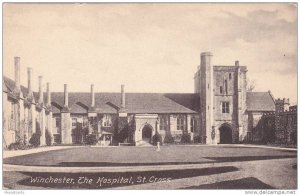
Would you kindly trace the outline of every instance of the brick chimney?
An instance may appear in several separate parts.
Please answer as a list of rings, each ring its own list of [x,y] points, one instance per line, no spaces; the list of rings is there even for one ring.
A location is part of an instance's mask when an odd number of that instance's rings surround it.
[[[20,82],[20,57],[14,57],[15,73],[15,92],[19,93],[21,91]]]
[[[68,107],[68,97],[67,84],[64,84],[64,107]]]
[[[50,88],[50,84],[48,81],[47,86],[47,106],[51,106],[51,95]]]
[[[94,88],[94,84],[91,84],[91,107],[95,107],[95,97]]]
[[[41,76],[38,77],[39,81],[39,98],[38,102],[39,104],[43,104],[43,96],[42,85],[42,81],[43,77]]]
[[[126,103],[125,100],[125,96],[124,85],[121,85],[121,108],[125,108]]]

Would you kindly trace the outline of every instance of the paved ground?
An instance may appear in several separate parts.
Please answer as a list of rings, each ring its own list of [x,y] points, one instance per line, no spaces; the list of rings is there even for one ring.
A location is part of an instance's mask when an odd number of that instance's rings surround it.
[[[7,158],[4,159],[4,182],[6,188],[23,189],[37,189],[43,187],[60,188],[63,186],[43,185],[30,183],[30,177],[48,177],[52,175],[56,177],[68,176],[74,178],[81,176],[91,177],[95,180],[100,177],[108,178],[133,177],[134,182],[130,184],[116,185],[97,186],[94,181],[93,185],[83,185],[75,184],[67,187],[70,188],[93,188],[112,187],[115,189],[186,189],[216,189],[220,188],[224,189],[228,188],[243,189],[257,188],[262,189],[266,188],[293,189],[297,188],[296,151],[270,148],[249,147],[233,145],[235,146],[225,145],[227,146],[168,146],[162,147],[160,152],[157,152],[154,147],[114,147],[98,148],[88,147],[60,149],[52,151],[31,154]],[[170,182],[157,182],[153,183],[149,181],[151,176],[160,178],[165,177],[171,177]],[[141,183],[136,182],[139,176],[145,176],[149,182]]]

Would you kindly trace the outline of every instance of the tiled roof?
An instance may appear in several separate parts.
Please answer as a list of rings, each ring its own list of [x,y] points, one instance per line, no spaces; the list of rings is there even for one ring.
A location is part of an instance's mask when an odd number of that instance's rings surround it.
[[[126,103],[125,108],[128,113],[196,113],[198,103],[200,99],[194,94],[173,94],[151,93],[126,93]],[[117,113],[116,109],[111,106],[107,103],[109,102],[119,107],[121,103],[121,93],[95,93],[95,106],[96,112],[101,113]],[[75,92],[69,92],[69,99],[68,103],[72,113],[85,113],[88,111],[83,107],[89,107],[91,104],[91,93]],[[55,102],[61,106],[63,106],[64,102],[64,92],[51,92],[52,102]],[[174,96],[179,97],[182,95],[181,100],[177,101],[174,98]]]
[[[247,92],[247,100],[246,98],[247,110],[250,111],[275,111],[275,104],[273,99],[269,92]]]
[[[3,79],[3,84],[6,84],[4,85],[3,86],[3,91],[8,92],[13,92],[13,91],[15,87],[15,82],[11,79],[4,76]],[[22,86],[21,85],[21,90],[24,97],[26,97],[28,92],[28,89],[26,87]]]
[[[199,103],[200,99],[198,94],[190,94],[186,93],[181,94],[167,93],[169,94],[157,93],[126,93],[126,111],[129,113],[196,113],[199,107]],[[121,103],[121,93],[95,93],[95,108],[96,112],[101,113],[117,113],[116,109],[107,103],[109,102],[119,107]],[[69,92],[69,96],[68,100],[69,106],[71,113],[86,113],[91,104],[91,98],[90,93],[86,92]],[[52,92],[51,95],[52,105],[52,109],[53,113],[59,113],[64,104],[64,92]],[[12,91],[15,86],[14,81],[4,76],[3,82],[5,83],[5,90]],[[20,87],[25,98],[29,90],[23,86]],[[34,92],[34,97],[37,102],[38,99],[38,93]],[[44,102],[46,102],[46,93],[44,93]]]

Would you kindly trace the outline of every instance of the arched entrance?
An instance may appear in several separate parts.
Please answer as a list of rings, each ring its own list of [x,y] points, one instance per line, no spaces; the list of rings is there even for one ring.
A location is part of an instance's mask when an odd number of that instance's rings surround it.
[[[220,142],[218,143],[223,144],[228,144],[232,143],[232,129],[229,125],[225,124],[223,125],[219,128],[220,134]]]
[[[146,142],[151,143],[152,131],[152,127],[149,125],[145,125],[142,130],[142,140]]]

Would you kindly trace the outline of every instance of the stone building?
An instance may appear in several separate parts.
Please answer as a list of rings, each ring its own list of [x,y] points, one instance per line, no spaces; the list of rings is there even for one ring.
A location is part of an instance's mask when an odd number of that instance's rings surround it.
[[[5,147],[14,142],[26,144],[33,134],[39,132],[41,136],[40,141],[41,145],[46,145],[46,135],[51,136],[53,142],[59,144],[79,144],[86,143],[90,136],[94,136],[100,145],[116,145],[120,143],[136,145],[142,145],[153,142],[153,135],[158,134],[162,135],[163,142],[167,136],[179,143],[184,135],[189,135],[192,141],[199,142],[206,144],[233,143],[244,142],[252,138],[254,122],[258,115],[262,117],[264,113],[276,110],[274,100],[270,92],[246,92],[247,67],[239,65],[237,60],[233,66],[225,66],[213,65],[211,52],[203,52],[200,58],[200,63],[194,77],[195,93],[126,93],[123,84],[120,93],[104,93],[94,92],[94,85],[91,85],[90,92],[68,92],[68,84],[64,84],[64,92],[50,92],[50,86],[48,82],[46,93],[42,90],[42,77],[39,77],[39,89],[37,93],[32,91],[32,69],[28,68],[28,82],[27,87],[20,86],[20,58],[15,58],[15,81],[4,76],[3,80],[3,133]]]

